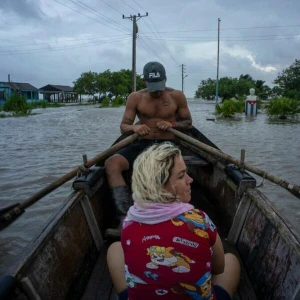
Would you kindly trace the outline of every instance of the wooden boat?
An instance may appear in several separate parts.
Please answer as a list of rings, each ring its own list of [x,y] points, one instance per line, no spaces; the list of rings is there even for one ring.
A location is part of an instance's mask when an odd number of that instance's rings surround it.
[[[221,153],[213,143],[194,128],[185,134],[177,132],[176,141],[182,149],[189,173],[194,179],[192,186],[192,203],[197,207],[207,212],[218,227],[226,251],[235,253],[240,259],[242,266],[242,273],[239,287],[234,299],[300,299],[300,239],[298,234],[273,206],[266,196],[256,188],[256,182],[253,177],[226,159],[217,155],[212,151],[207,152],[198,146],[199,141],[205,145],[212,146],[216,153]],[[104,230],[113,225],[114,209],[103,166],[103,160],[92,167],[88,173],[73,181],[74,192],[67,198],[60,210],[47,225],[40,234],[24,252],[17,263],[0,279],[0,299],[114,299],[114,290],[106,263],[106,253],[109,243],[103,239]],[[127,172],[124,177],[129,179],[131,173]],[[116,146],[121,144],[122,137],[117,141]]]

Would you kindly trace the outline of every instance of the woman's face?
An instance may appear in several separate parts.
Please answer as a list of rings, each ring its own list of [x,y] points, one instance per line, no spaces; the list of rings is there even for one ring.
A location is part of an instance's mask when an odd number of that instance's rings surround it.
[[[169,192],[178,197],[180,202],[187,203],[191,200],[191,189],[190,185],[193,181],[193,179],[186,173],[186,169],[187,169],[184,161],[182,157],[176,156],[174,160],[174,166],[171,172],[171,176],[168,182],[165,186],[165,189]]]

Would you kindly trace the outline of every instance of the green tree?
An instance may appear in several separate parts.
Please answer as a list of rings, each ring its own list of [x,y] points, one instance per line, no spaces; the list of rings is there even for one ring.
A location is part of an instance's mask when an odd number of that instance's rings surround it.
[[[274,83],[278,85],[281,90],[283,91],[282,95],[289,98],[294,99],[300,99],[300,60],[296,59],[294,63],[289,67],[283,70],[277,77],[274,81]]]
[[[262,98],[268,97],[271,93],[271,89],[266,85],[264,84],[265,82],[261,80],[255,80],[248,74],[241,74],[239,78],[224,77],[220,78],[218,86],[218,93],[219,97],[223,98],[223,101],[233,98],[241,98],[245,99],[245,96],[249,94],[250,88],[255,88],[257,96],[262,96]],[[201,81],[195,94],[194,98],[212,99],[215,97],[216,89],[216,80],[209,78],[209,79]]]
[[[200,98],[210,100],[214,98],[216,93],[216,80],[209,78],[206,80],[202,80],[199,85],[197,90],[195,93],[194,97],[196,98]]]
[[[237,82],[238,82],[237,78],[226,77],[222,77],[219,81],[219,97],[221,97],[223,102],[226,100],[233,98],[231,97],[236,97],[236,90]]]
[[[281,97],[283,93],[283,89],[278,86],[274,86],[271,91],[271,95],[273,98],[277,98]]]
[[[109,90],[110,95],[111,99],[113,97],[117,98],[120,97],[125,97],[127,93],[130,80],[129,76],[127,71],[123,69],[120,71],[111,73],[111,82]]]
[[[73,82],[74,86],[73,90],[79,94],[82,94],[94,96],[98,91],[97,82],[97,78],[98,74],[94,72],[89,71],[81,74],[80,78]]]
[[[96,75],[96,83],[95,81],[97,91],[99,92],[99,98],[105,98],[109,90],[111,82],[111,78],[112,74],[110,70],[109,69],[105,71]]]

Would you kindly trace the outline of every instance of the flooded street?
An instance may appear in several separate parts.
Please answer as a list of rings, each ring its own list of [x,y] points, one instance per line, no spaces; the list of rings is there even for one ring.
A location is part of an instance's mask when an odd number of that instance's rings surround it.
[[[99,109],[96,104],[87,106],[71,106],[56,108],[39,109],[34,111],[35,115],[27,117],[0,119],[1,132],[0,137],[1,163],[0,168],[0,206],[21,202],[81,164],[83,153],[90,159],[108,148],[120,134],[119,125],[125,107]],[[197,100],[188,102],[193,118],[193,125],[207,136],[224,152],[239,159],[241,149],[246,149],[246,162],[258,168],[268,172],[291,183],[300,184],[300,173],[298,165],[300,158],[300,123],[290,121],[282,122],[270,121],[264,113],[260,113],[254,118],[247,118],[242,114],[234,120],[223,120],[209,121],[205,118],[214,111],[214,103]],[[43,228],[47,222],[59,208],[71,190],[71,182],[69,182],[30,207],[12,224],[0,233],[0,274],[4,272],[15,260],[21,254],[22,250]],[[300,218],[300,200],[290,194],[285,190],[266,181],[261,189],[269,198],[283,216],[298,230]],[[259,185],[262,180],[259,176],[255,176]]]

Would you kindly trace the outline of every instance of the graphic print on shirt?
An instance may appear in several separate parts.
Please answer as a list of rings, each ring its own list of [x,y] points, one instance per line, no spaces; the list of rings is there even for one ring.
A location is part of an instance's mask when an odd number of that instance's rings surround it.
[[[204,238],[209,238],[209,234],[205,230],[209,227],[212,231],[216,228],[215,226],[206,214],[205,213],[205,217],[201,214],[199,210],[195,209],[194,209],[180,215],[170,221],[176,226],[181,226],[185,223],[187,225],[188,229],[195,233],[197,235]]]
[[[185,255],[171,247],[151,246],[151,247],[147,249],[147,255],[149,255],[151,260],[152,261],[148,263],[147,262],[146,267],[152,269],[158,269],[159,264],[160,265],[162,266],[173,267],[172,271],[178,273],[185,273],[190,272],[190,264],[194,263],[196,262]]]
[[[136,284],[147,284],[147,283],[138,277],[134,275],[129,273],[128,267],[125,263],[124,270],[125,268],[125,274],[126,282],[128,286],[128,287],[133,288],[134,288],[138,285]]]
[[[196,283],[192,284],[190,283],[180,282],[175,286],[171,288],[174,293],[181,294],[186,294],[191,295],[192,299],[199,300],[211,300],[213,299],[212,288],[211,278],[211,274],[210,272],[206,272],[203,276],[200,277]]]

